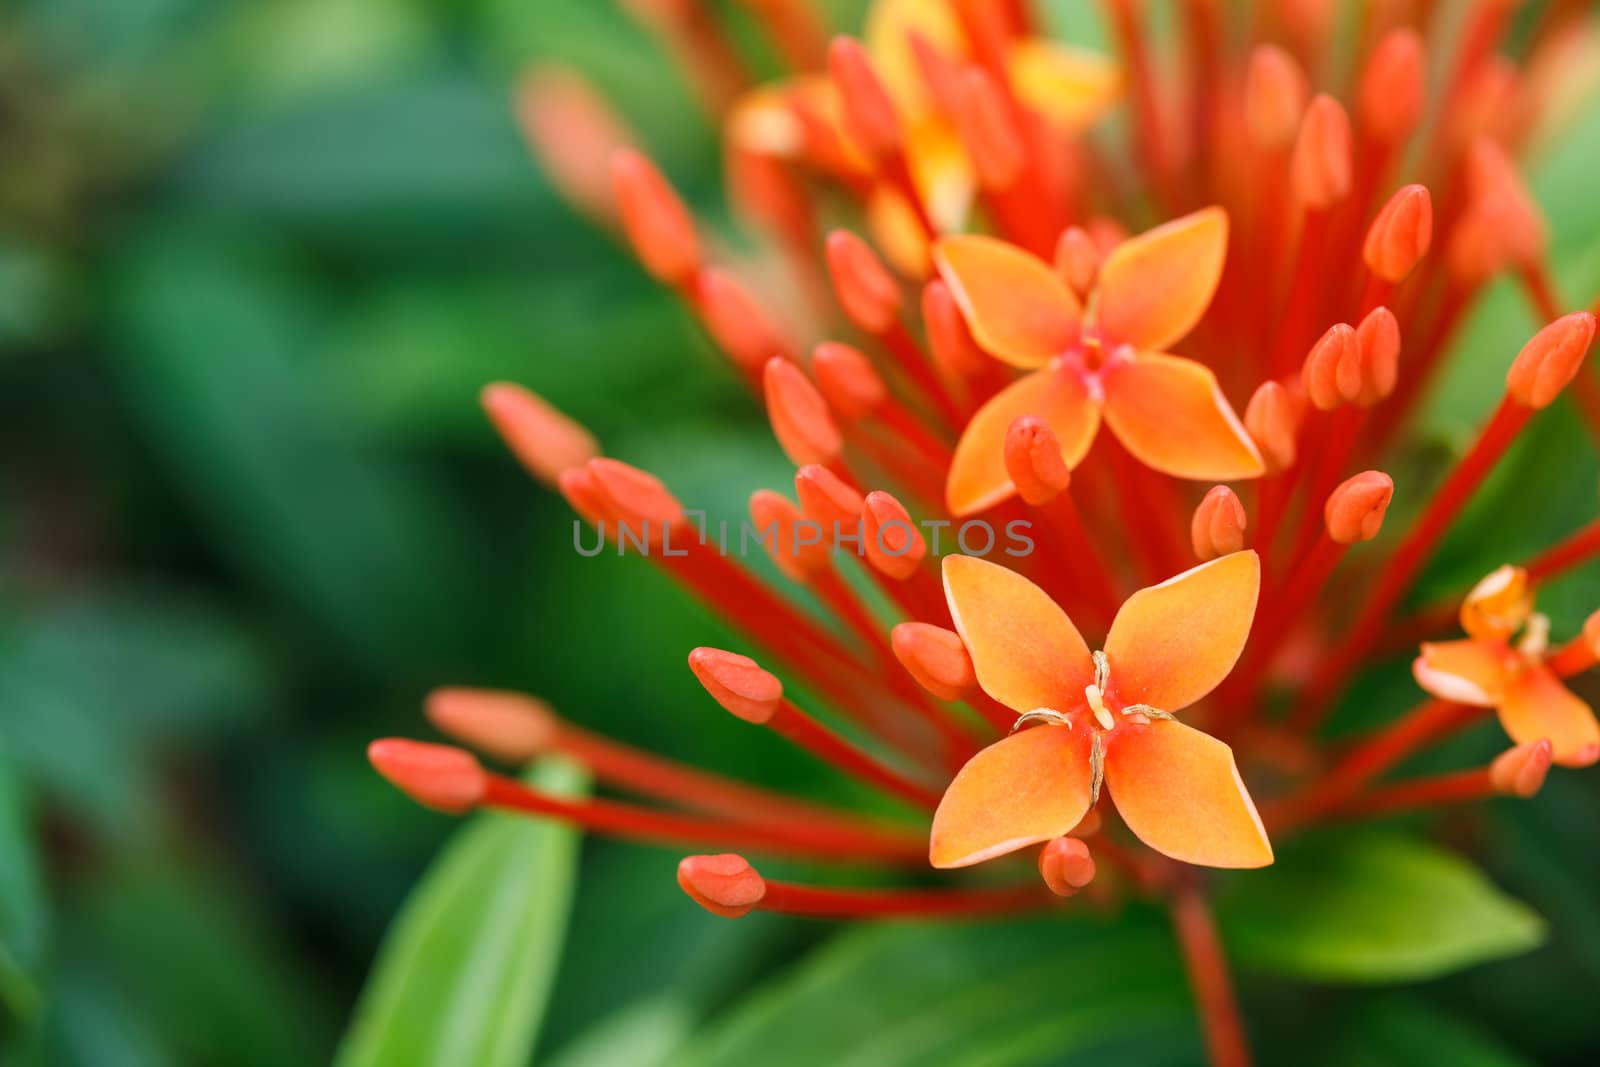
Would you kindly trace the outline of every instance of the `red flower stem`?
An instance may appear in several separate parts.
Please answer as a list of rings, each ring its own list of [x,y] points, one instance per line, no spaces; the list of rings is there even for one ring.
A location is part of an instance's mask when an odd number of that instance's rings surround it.
[[[923,399],[937,411],[947,428],[957,428],[965,425],[966,416],[956,405],[935,373],[931,362],[901,321],[897,321],[878,337],[899,368],[916,388]]]
[[[953,918],[990,916],[1049,909],[1061,902],[1039,885],[984,889],[853,889],[812,886],[765,880],[765,894],[755,908],[761,911],[832,919]]]
[[[1355,669],[1377,644],[1394,609],[1448,529],[1533,413],[1507,394],[1469,452],[1461,460],[1431,498],[1428,505],[1379,574],[1376,585],[1345,639],[1326,660],[1306,692],[1308,699],[1296,711],[1291,721],[1300,729],[1309,731],[1319,722],[1351,670]]]
[[[776,733],[847,774],[907,801],[916,807],[931,810],[938,806],[941,793],[909,778],[833,732],[785,698],[767,725]]]
[[[555,818],[592,832],[660,845],[756,850],[778,856],[873,862],[897,865],[926,866],[927,848],[925,835],[864,828],[847,832],[842,828],[796,821],[767,827],[647,808],[609,800],[570,799],[538,791],[514,779],[490,775],[482,805]]]
[[[1357,313],[1353,321],[1358,322],[1378,307],[1387,303],[1392,297],[1396,288],[1395,284],[1368,272],[1367,280],[1357,303]]]
[[[846,812],[797,799],[671,760],[561,721],[548,747],[584,764],[595,779],[614,788],[668,802],[738,822],[761,823],[802,822],[852,832],[873,828]]]
[[[1152,65],[1140,12],[1134,0],[1105,0],[1108,16],[1132,86],[1135,147],[1158,199],[1170,206],[1176,199],[1173,187],[1172,159],[1157,96]]]
[[[762,25],[766,38],[794,73],[804,73],[821,69],[825,65],[828,32],[815,5],[805,0],[780,0],[780,2],[749,5],[748,10]]]
[[[1210,907],[1202,892],[1194,885],[1183,885],[1175,891],[1170,905],[1173,924],[1201,1022],[1210,1064],[1214,1067],[1249,1067],[1252,1061],[1225,956]]]
[[[1207,201],[1204,191],[1210,189],[1212,178],[1211,167],[1217,117],[1222,105],[1220,59],[1225,53],[1219,9],[1211,0],[1189,0],[1184,5],[1188,67],[1191,83],[1188,95],[1191,131],[1190,142],[1194,147],[1191,164],[1194,177],[1189,186],[1199,204]]]
[[[1355,746],[1329,770],[1299,793],[1267,805],[1263,817],[1270,829],[1276,832],[1317,820],[1346,803],[1368,783],[1424,747],[1441,739],[1480,716],[1486,709],[1461,705],[1437,699],[1430,699]]]
[[[1477,285],[1464,287],[1448,281],[1442,293],[1429,330],[1420,343],[1413,346],[1407,341],[1407,351],[1416,353],[1408,357],[1394,394],[1383,406],[1365,445],[1364,454],[1374,457],[1382,453],[1425,394],[1456,330],[1479,289]]]
[[[938,237],[938,231],[929,214],[915,183],[906,158],[903,152],[897,152],[894,156],[882,162],[881,172],[900,193],[909,204],[926,238],[931,241]]]
[[[1349,547],[1335,541],[1324,531],[1304,556],[1286,569],[1284,584],[1265,602],[1264,609],[1254,629],[1261,639],[1251,647],[1245,663],[1240,668],[1236,691],[1245,697],[1225,705],[1220,717],[1234,720],[1255,710],[1261,681],[1286,637],[1295,631],[1303,614],[1324,586]]]
[[[1538,316],[1547,323],[1562,316],[1562,303],[1557,294],[1546,263],[1536,262],[1525,265],[1517,274],[1525,294]]]
[[[1571,395],[1575,404],[1590,435],[1600,442],[1600,382],[1596,381],[1594,371],[1586,367],[1580,370],[1571,385]]]
[[[1337,812],[1340,817],[1373,817],[1487,798],[1496,795],[1488,767],[1420,778],[1374,789],[1353,799]]]
[[[935,435],[896,400],[891,398],[873,413],[874,417],[905,446],[916,454],[919,461],[938,471],[948,470],[953,458],[953,450]]]
[[[1332,421],[1319,443],[1316,465],[1307,484],[1301,512],[1301,520],[1285,564],[1291,570],[1311,548],[1324,525],[1324,506],[1328,497],[1339,484],[1361,440],[1363,428],[1368,416],[1367,410],[1348,405],[1334,414]]]
[[[1276,330],[1277,344],[1270,362],[1270,377],[1282,379],[1294,374],[1312,339],[1317,298],[1324,289],[1319,276],[1325,260],[1329,231],[1329,210],[1304,210],[1299,244],[1283,310],[1278,317]]]
[[[1064,558],[1075,587],[1090,604],[1097,618],[1108,624],[1119,607],[1120,599],[1113,585],[1111,575],[1099,555],[1070,491],[1064,491],[1040,509],[1058,541],[1051,554],[1059,558]]]
[[[1563,678],[1570,677],[1584,672],[1596,666],[1597,656],[1595,648],[1581,635],[1568,642],[1547,658],[1546,664],[1554,673]]]
[[[1144,491],[1148,483],[1146,476],[1148,470],[1117,443],[1111,450],[1112,472],[1116,503],[1121,515],[1123,532],[1141,565],[1145,584],[1151,584],[1170,576],[1169,562],[1161,527],[1167,517],[1152,508],[1150,498]]]
[[[1571,535],[1536,556],[1525,565],[1530,582],[1538,583],[1546,581],[1575,567],[1591,561],[1600,553],[1600,519],[1595,519]]]

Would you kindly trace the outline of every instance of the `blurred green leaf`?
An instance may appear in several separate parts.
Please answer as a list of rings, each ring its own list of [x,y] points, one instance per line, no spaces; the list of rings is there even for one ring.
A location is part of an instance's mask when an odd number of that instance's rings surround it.
[[[436,861],[397,917],[377,960],[335,1063],[340,1067],[520,1067],[528,1063],[561,952],[580,837],[573,830],[553,822],[485,812],[474,817]],[[567,763],[546,763],[532,773],[541,787],[568,794],[581,788],[581,774]]]
[[[22,785],[10,763],[0,754],[0,1010],[26,1022],[38,1011],[40,995],[30,972],[40,963],[45,935],[46,911]]]
[[[545,1062],[545,1067],[613,1067],[624,1064],[628,1067],[660,1067],[685,1043],[693,1027],[695,1013],[683,1000],[670,993],[641,1000],[612,1014],[563,1047],[558,1054]]]
[[[892,923],[848,930],[733,1007],[672,1062],[689,1067],[816,1067],[875,1067],[959,1065],[966,1067],[1094,1061],[1115,1046],[1107,1062],[1147,1063],[1180,1041],[1193,1061],[1195,1039],[1175,949],[1164,927],[1151,915],[1131,911],[1112,926],[1059,915],[1032,921],[949,925]]]
[[[1361,832],[1338,835],[1318,835],[1283,850],[1274,866],[1237,880],[1219,908],[1220,921],[1232,952],[1245,965],[1304,979],[1343,982],[1390,982],[1433,977],[1488,960],[1519,954],[1538,946],[1545,934],[1544,922],[1526,906],[1500,892],[1469,862],[1426,842],[1383,832]]]
[[[1382,998],[1364,1004],[1332,1030],[1333,1043],[1314,1058],[1317,1062],[1342,1067],[1387,1067],[1402,1063],[1410,1067],[1527,1067],[1527,1062],[1509,1051],[1473,1025],[1434,1008],[1414,996],[1398,996],[1387,992]]]

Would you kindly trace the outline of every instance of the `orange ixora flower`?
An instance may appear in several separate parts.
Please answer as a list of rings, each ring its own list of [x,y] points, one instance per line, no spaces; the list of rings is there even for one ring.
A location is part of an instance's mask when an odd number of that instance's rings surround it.
[[[929,861],[942,869],[971,865],[1069,833],[1096,806],[1103,779],[1127,827],[1150,847],[1180,861],[1216,867],[1251,868],[1270,864],[1274,856],[1263,825],[1226,744],[1175,720],[1173,713],[1202,699],[1226,677],[1242,652],[1253,620],[1260,586],[1260,560],[1252,550],[1218,558],[1133,594],[1115,615],[1102,651],[1092,653],[1066,613],[1031,581],[1000,566],[967,556],[946,557],[942,569],[948,605],[985,693],[1020,714],[1013,732],[969,759],[948,787],[932,821]]]
[[[1569,689],[1548,663],[1550,619],[1533,611],[1533,595],[1525,569],[1507,564],[1488,575],[1469,592],[1461,607],[1460,621],[1469,638],[1424,644],[1412,670],[1419,684],[1437,697],[1463,704],[1494,708],[1506,733],[1519,744],[1549,739],[1555,762],[1568,766],[1587,766],[1600,760],[1600,726],[1591,707]]]
[[[1262,475],[1263,457],[1205,365],[1160,351],[1184,337],[1204,314],[1218,285],[1226,256],[1228,219],[1221,207],[1205,208],[1122,242],[1107,255],[1085,306],[1051,266],[1022,249],[996,238],[967,235],[944,238],[935,247],[936,266],[958,303],[978,344],[1001,361],[1033,371],[990,399],[968,424],[958,444],[946,486],[947,504],[955,515],[971,514],[1006,499],[1015,491],[1002,456],[1006,430],[1015,419],[1033,414],[1051,425],[1068,466],[1075,467],[1090,450],[1103,416],[1121,443],[1145,465],[1180,478],[1223,481]]]

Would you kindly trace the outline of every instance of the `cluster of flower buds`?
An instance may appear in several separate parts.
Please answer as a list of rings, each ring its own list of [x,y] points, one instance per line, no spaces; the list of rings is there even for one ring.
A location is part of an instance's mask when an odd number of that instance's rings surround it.
[[[1586,363],[1598,311],[1565,305],[1548,268],[1548,227],[1516,167],[1517,151],[1560,119],[1563,85],[1600,56],[1596,23],[1583,4],[1553,2],[1510,55],[1500,52],[1514,3],[1468,3],[1458,29],[1442,35],[1435,3],[1357,4],[1351,56],[1329,48],[1334,3],[1176,4],[1181,63],[1164,70],[1139,2],[1104,0],[1114,56],[1053,40],[1028,0],[874,0],[860,38],[828,36],[819,4],[774,0],[746,5],[790,69],[762,84],[704,0],[627,4],[678,63],[723,131],[731,197],[790,282],[763,286],[720,251],[626,127],[575,72],[541,69],[521,84],[518,109],[537,154],[573,205],[620,237],[725,354],[796,470],[792,494],[757,488],[749,512],[790,588],[776,588],[727,552],[654,476],[602,455],[591,434],[518,385],[490,385],[483,404],[517,459],[606,537],[664,571],[740,633],[741,651],[694,648],[688,664],[717,705],[895,801],[900,817],[872,817],[680,764],[584,731],[529,697],[441,690],[427,711],[443,733],[503,763],[559,751],[635,801],[550,797],[447,746],[386,739],[370,749],[377,768],[421,803],[454,813],[488,805],[568,820],[589,830],[695,849],[676,874],[688,897],[721,916],[767,910],[835,917],[975,915],[1051,908],[1082,890],[1166,894],[1191,959],[1215,957],[1214,931],[1184,866],[1251,867],[1272,862],[1272,838],[1312,824],[1537,791],[1551,766],[1580,767],[1600,758],[1594,712],[1562,681],[1596,665],[1600,618],[1557,645],[1531,591],[1600,556],[1600,520],[1463,594],[1463,640],[1451,640],[1453,604],[1407,607],[1406,594],[1533,417],[1570,392],[1600,439],[1600,386]],[[1544,325],[1504,361],[1504,395],[1447,471],[1430,479],[1401,464],[1420,408],[1485,285],[1509,274]],[[1321,725],[1362,668],[1420,648],[1415,675],[1428,697],[1397,720],[1337,750],[1319,742]],[[1010,863],[1026,848],[1037,861],[1011,879],[832,888],[766,879],[743,853],[910,870]],[[1422,779],[1392,772],[1493,708],[1513,746],[1487,765]],[[1011,554],[936,535],[973,521],[1027,534]],[[1207,1018],[1214,1057],[1242,1063],[1236,1031]],[[806,710],[786,695],[779,672],[825,703]],[[899,615],[885,626],[869,586]],[[1244,783],[1271,783],[1259,807]]]

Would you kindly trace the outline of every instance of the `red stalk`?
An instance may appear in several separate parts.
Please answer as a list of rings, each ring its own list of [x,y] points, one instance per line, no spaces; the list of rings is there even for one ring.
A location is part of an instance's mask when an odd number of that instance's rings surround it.
[[[765,894],[755,908],[764,911],[832,919],[981,917],[1048,909],[1059,901],[1038,885],[985,889],[950,890],[946,889],[852,889],[811,886],[767,880]]]
[[[1342,816],[1359,817],[1374,817],[1487,798],[1498,794],[1491,782],[1489,768],[1475,769],[1421,778],[1375,789],[1353,800],[1338,813]]]
[[[1211,910],[1202,892],[1191,884],[1176,889],[1171,904],[1173,924],[1201,1021],[1211,1067],[1249,1067],[1252,1062],[1227,963]]]
[[[931,810],[937,807],[941,793],[909,778],[834,733],[785,698],[767,725],[781,736],[849,775],[907,801],[916,807]]]

